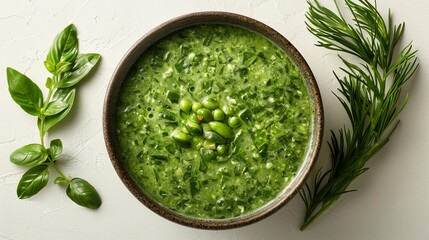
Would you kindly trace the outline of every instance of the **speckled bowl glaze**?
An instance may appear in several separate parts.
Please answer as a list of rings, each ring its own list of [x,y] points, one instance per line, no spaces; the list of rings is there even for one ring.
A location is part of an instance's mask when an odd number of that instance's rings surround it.
[[[276,31],[261,22],[245,16],[226,12],[197,12],[178,17],[160,25],[137,41],[125,55],[118,65],[112,76],[105,99],[103,113],[103,129],[107,150],[115,170],[124,184],[135,197],[147,207],[161,216],[174,222],[191,227],[206,229],[226,229],[238,227],[250,224],[260,220],[272,214],[292,199],[300,189],[315,162],[320,150],[323,130],[323,108],[319,90],[317,84],[309,66],[299,52],[289,41]],[[283,49],[296,64],[302,72],[310,93],[313,108],[312,131],[310,146],[302,165],[296,175],[280,194],[274,199],[258,209],[252,212],[237,217],[225,219],[198,219],[177,213],[162,206],[145,193],[132,178],[125,168],[120,152],[116,130],[115,116],[118,97],[123,83],[129,70],[148,48],[162,38],[172,33],[188,27],[206,23],[211,23],[231,25],[237,26],[251,30],[264,36]]]

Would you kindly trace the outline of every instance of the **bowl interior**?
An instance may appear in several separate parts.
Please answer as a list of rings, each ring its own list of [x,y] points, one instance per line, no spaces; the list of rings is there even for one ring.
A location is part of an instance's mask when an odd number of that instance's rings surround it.
[[[125,185],[135,197],[150,209],[162,216],[177,223],[192,227],[210,229],[222,229],[238,227],[255,222],[273,213],[290,200],[297,192],[303,184],[315,161],[320,149],[323,130],[323,106],[317,84],[311,71],[305,60],[293,45],[279,33],[259,21],[237,14],[222,12],[200,12],[182,16],[169,21],[154,29],[139,40],[125,55],[114,72],[105,99],[103,114],[103,128],[108,154],[117,173]],[[179,30],[192,26],[202,24],[214,24],[212,23],[238,26],[256,32],[265,37],[278,46],[292,59],[301,71],[308,88],[310,94],[312,109],[312,120],[310,145],[304,160],[296,175],[281,193],[274,199],[257,210],[237,217],[225,219],[198,219],[180,214],[161,206],[143,191],[128,173],[121,157],[117,134],[115,117],[118,100],[122,86],[130,69],[148,48],[164,37]]]

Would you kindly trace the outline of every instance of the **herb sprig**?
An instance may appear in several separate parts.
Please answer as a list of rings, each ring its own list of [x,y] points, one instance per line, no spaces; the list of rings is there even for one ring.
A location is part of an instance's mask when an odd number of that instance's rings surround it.
[[[308,1],[309,9],[306,15],[308,30],[319,39],[317,46],[356,56],[356,64],[339,55],[344,65],[340,68],[345,76],[341,77],[334,72],[335,77],[339,83],[339,94],[335,94],[347,113],[351,127],[344,126],[336,134],[333,130],[329,145],[331,154],[331,168],[326,171],[318,170],[311,187],[308,182],[300,192],[306,208],[306,213],[300,230],[303,230],[339,199],[342,194],[354,191],[347,189],[352,181],[367,170],[366,162],[386,144],[399,121],[394,121],[406,104],[408,95],[398,107],[398,103],[403,85],[412,77],[418,67],[416,51],[412,50],[411,42],[396,54],[399,48],[398,44],[404,34],[405,24],[393,25],[389,10],[386,23],[376,7],[366,0],[345,0],[345,4],[352,14],[352,23],[348,22],[343,15],[336,0],[334,0],[337,9],[337,13],[323,6],[316,0]]]
[[[60,139],[51,140],[49,146],[45,146],[45,137],[49,130],[68,115],[73,105],[76,92],[75,85],[88,75],[100,59],[100,55],[95,53],[79,54],[77,32],[75,26],[71,24],[57,35],[51,47],[44,64],[46,68],[53,76],[48,77],[45,85],[48,89],[47,97],[43,99],[42,91],[33,81],[23,74],[12,68],[6,68],[9,91],[13,99],[24,111],[33,116],[37,117],[37,124],[40,136],[40,143],[32,143],[15,150],[10,156],[10,161],[17,165],[31,167],[23,175],[17,186],[17,198],[24,199],[32,197],[45,187],[49,180],[49,169],[54,168],[60,175],[54,180],[54,184],[66,184],[66,196],[79,205],[92,209],[97,209],[101,204],[101,199],[95,188],[84,179],[67,176],[59,169],[57,162],[61,157],[63,146]]]

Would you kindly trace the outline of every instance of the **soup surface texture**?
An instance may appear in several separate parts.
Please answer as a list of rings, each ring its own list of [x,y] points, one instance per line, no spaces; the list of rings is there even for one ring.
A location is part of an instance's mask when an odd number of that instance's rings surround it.
[[[162,205],[179,213],[199,218],[218,219],[238,216],[252,211],[265,204],[277,196],[295,175],[306,155],[310,140],[312,113],[310,96],[300,71],[283,50],[259,34],[238,27],[218,24],[208,24],[190,27],[171,34],[159,41],[146,51],[131,69],[121,89],[116,118],[120,149],[124,163],[131,175],[145,192]]]

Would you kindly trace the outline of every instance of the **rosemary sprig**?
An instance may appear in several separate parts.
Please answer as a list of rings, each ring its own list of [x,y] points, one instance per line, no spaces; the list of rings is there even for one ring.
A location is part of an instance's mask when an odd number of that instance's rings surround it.
[[[405,24],[393,25],[389,10],[386,23],[378,11],[376,6],[365,0],[345,0],[345,4],[351,13],[351,21],[347,21],[340,9],[337,1],[335,0],[336,12],[324,7],[316,0],[308,0],[309,9],[306,15],[308,30],[319,39],[317,46],[356,56],[353,63],[339,55],[344,65],[340,68],[345,76],[341,77],[334,72],[335,77],[339,83],[338,94],[334,93],[344,108],[350,120],[350,127],[343,126],[336,134],[333,130],[329,145],[331,154],[331,168],[326,171],[318,170],[311,187],[309,183],[299,192],[306,208],[306,214],[300,230],[303,230],[339,199],[342,194],[353,191],[347,189],[352,181],[367,170],[366,162],[386,144],[399,121],[394,121],[407,102],[408,94],[398,108],[398,103],[403,85],[409,80],[418,68],[416,53],[412,48],[411,42],[398,53],[398,44],[404,33]]]

